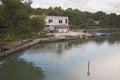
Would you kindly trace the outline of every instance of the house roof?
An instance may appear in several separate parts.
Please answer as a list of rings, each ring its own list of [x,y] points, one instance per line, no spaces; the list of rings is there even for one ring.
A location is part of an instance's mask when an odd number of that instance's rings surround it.
[[[46,16],[46,18],[67,18],[69,17],[63,16]]]
[[[69,17],[63,16],[46,16],[46,18],[67,18]],[[42,15],[31,15],[30,18],[41,16]]]

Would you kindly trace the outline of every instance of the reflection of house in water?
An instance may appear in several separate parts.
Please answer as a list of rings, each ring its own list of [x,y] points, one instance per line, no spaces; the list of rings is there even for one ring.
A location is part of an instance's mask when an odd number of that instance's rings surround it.
[[[63,42],[59,43],[52,43],[54,44],[50,43],[52,44],[45,47],[45,51],[49,51],[47,52],[52,56],[49,56],[50,60],[52,60],[52,62],[64,62],[68,60],[69,60],[69,53],[67,51],[68,46],[68,42]],[[45,52],[45,54],[46,54],[46,53]]]
[[[70,48],[68,48],[68,43],[60,43],[56,45],[57,51],[57,53],[62,53],[66,50]]]
[[[83,43],[77,43],[76,45],[76,41],[74,42],[69,41],[71,42],[66,41],[68,42],[55,42],[57,43],[53,42],[55,43],[44,44],[33,46],[35,47],[29,50],[31,54],[32,53],[55,53],[56,55],[56,53],[60,55],[60,54],[64,53],[69,50],[73,47],[77,47],[75,48],[81,50],[79,51],[84,51],[86,49],[89,49],[91,46],[87,44],[83,45],[79,45],[81,44],[85,44]],[[90,47],[89,48],[89,46],[90,46]],[[83,50],[83,49],[84,49],[84,50]]]
[[[61,42],[57,43],[53,43],[45,44],[37,45],[32,48],[29,50],[27,50],[31,53],[63,53],[67,50],[69,49],[68,42]]]
[[[84,53],[87,48],[88,45],[87,44],[83,45],[79,45],[82,43],[79,44],[78,42],[77,45],[75,40],[75,43],[71,41],[70,42],[68,41],[65,42],[58,42],[43,44],[37,45],[28,50],[27,53],[30,53],[31,55],[36,57],[36,54],[41,56],[42,54],[43,59],[45,57],[46,58],[47,57],[48,58],[50,62],[59,62],[57,63],[61,62],[59,63],[64,62],[68,60],[69,60],[70,54],[69,53],[69,49],[70,51],[72,47],[74,47],[73,54],[75,50],[75,53]],[[76,50],[77,49],[79,50]]]
[[[22,56],[26,58],[26,55],[28,55],[30,59],[32,59],[36,64],[37,60],[39,63],[40,60],[44,60],[44,58],[48,59],[50,63],[51,64],[55,64],[53,63],[60,65],[68,62],[69,60],[69,55],[68,46],[68,42],[59,42],[55,43],[50,43],[37,45],[26,51],[24,56]],[[33,57],[30,57],[31,56]]]
[[[65,52],[68,47],[68,43],[66,42],[61,42],[63,43],[58,43],[51,45],[46,46],[46,49],[50,52],[54,52],[59,54],[60,56],[60,54]]]

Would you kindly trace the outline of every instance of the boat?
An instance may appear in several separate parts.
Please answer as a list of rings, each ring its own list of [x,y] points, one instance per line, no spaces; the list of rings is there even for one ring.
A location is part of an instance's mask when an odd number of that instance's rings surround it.
[[[93,37],[98,38],[102,37],[101,36],[101,34],[99,33],[95,33],[94,32]]]

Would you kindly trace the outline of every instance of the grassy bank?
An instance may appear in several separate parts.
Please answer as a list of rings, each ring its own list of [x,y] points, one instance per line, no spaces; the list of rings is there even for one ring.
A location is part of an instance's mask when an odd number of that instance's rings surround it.
[[[12,43],[24,40],[27,40],[32,39],[32,40],[40,38],[49,38],[54,36],[50,35],[47,35],[47,32],[46,32],[39,34],[25,35],[20,35],[20,33],[17,37],[17,35],[9,35],[9,39],[6,35],[6,37],[0,37],[0,46],[2,46]]]

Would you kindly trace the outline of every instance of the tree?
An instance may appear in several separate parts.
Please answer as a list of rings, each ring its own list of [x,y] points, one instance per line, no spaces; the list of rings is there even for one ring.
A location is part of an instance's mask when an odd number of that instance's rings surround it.
[[[22,33],[23,28],[22,30],[23,26],[24,26],[24,27],[28,25],[29,17],[30,16],[28,6],[20,1],[21,0],[1,0],[2,2],[2,10],[0,10],[1,14],[2,17],[0,17],[1,19],[0,23],[5,29],[4,33],[1,34],[9,34],[11,36],[12,35],[13,36],[14,34],[14,37],[18,37],[20,30]]]
[[[10,27],[14,27],[14,29],[21,25],[22,23],[22,25],[25,24],[26,24],[26,20],[30,19],[29,18],[29,14],[27,9],[25,5],[23,4],[18,0],[2,0],[2,1],[4,8],[4,9],[7,14],[5,15],[7,15],[6,20],[8,20],[8,25],[10,25]],[[10,23],[9,21],[10,19]]]
[[[40,17],[35,17],[30,20],[30,25],[31,31],[35,33],[36,34],[44,29],[45,24],[45,20],[43,16],[38,16]]]
[[[57,16],[62,16],[63,12],[62,8],[60,7],[55,7],[54,10],[54,14]]]
[[[108,21],[110,26],[115,27],[113,26],[117,26],[117,15],[115,13],[111,13],[109,16],[109,21]]]
[[[108,22],[109,20],[109,15],[107,13],[106,16],[103,17],[100,22],[100,26],[106,27],[104,26],[108,27],[109,26]]]
[[[93,19],[89,19],[87,20],[88,26],[94,26],[94,20]]]
[[[56,15],[54,13],[54,9],[51,7],[49,7],[48,10],[48,15],[52,16]]]
[[[87,23],[84,23],[80,25],[80,28],[83,29],[89,29],[89,27]]]
[[[117,25],[120,29],[120,15],[118,15],[117,18]]]
[[[107,14],[102,11],[99,11],[93,14],[93,19],[99,21],[101,21],[105,16]]]

